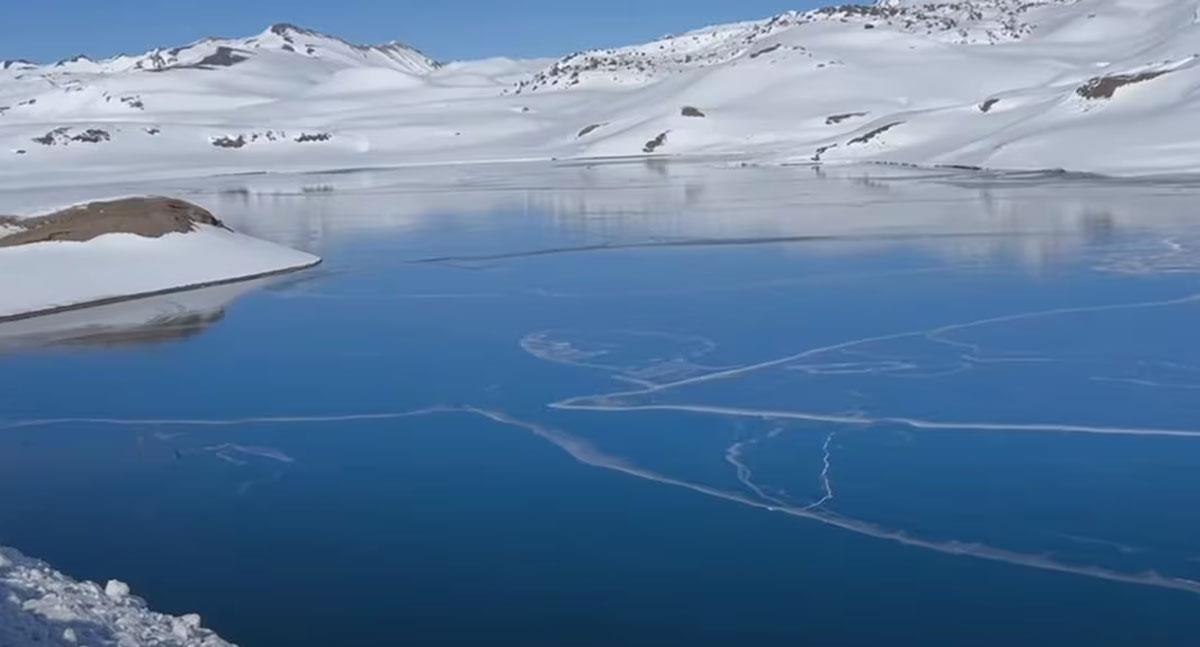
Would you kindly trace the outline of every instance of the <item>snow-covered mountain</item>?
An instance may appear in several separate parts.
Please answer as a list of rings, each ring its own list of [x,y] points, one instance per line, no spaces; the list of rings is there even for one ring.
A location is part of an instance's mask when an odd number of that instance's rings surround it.
[[[501,160],[660,155],[714,155],[789,163],[884,162],[1016,169],[1053,168],[1121,174],[1200,172],[1200,0],[967,0],[949,3],[885,0],[876,5],[835,7],[692,31],[642,45],[577,53],[555,61],[484,60],[440,65],[405,45],[360,46],[291,25],[276,25],[249,39],[207,39],[185,47],[99,61],[78,58],[48,66],[13,60],[0,65],[0,178],[6,184],[70,181],[102,175],[135,176]]]
[[[25,60],[3,61],[2,69],[35,74],[44,78],[60,78],[75,82],[80,75],[105,75],[133,71],[159,72],[182,69],[213,69],[228,67],[251,61],[294,62],[299,57],[324,63],[326,68],[369,66],[389,68],[416,74],[425,73],[437,67],[436,63],[416,50],[396,42],[375,46],[354,45],[338,38],[284,23],[271,26],[260,35],[239,39],[208,38],[185,46],[171,49],[155,49],[138,56],[121,55],[97,62],[81,55],[46,66],[40,66]]]

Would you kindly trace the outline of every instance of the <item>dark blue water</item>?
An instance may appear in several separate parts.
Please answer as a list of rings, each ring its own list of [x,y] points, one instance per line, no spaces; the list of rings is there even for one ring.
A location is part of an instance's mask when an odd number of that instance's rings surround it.
[[[428,644],[610,645],[641,644],[1188,645],[1200,628],[1200,357],[1194,338],[1200,315],[1200,229],[1191,186],[855,171],[819,178],[810,171],[633,165],[589,168],[513,168],[220,179],[145,188],[195,199],[246,231],[314,250],[327,258],[323,268],[279,282],[159,299],[0,331],[0,544],[15,546],[80,579],[122,578],[161,611],[201,613],[206,626],[243,645]]]

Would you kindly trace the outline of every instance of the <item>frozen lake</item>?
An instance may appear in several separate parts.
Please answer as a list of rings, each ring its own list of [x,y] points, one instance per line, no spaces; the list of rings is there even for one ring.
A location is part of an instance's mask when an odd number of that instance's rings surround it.
[[[636,163],[608,165],[465,167],[284,176],[262,175],[0,195],[0,212],[116,195],[160,193],[195,201],[242,231],[321,254],[323,267],[273,282],[218,288],[0,326],[0,541],[83,579],[121,578],[160,611],[202,614],[205,625],[240,644],[822,644],[1186,644],[1200,629],[1200,278],[1200,181],[1123,182],[1061,175],[988,176],[955,170],[761,168]]]

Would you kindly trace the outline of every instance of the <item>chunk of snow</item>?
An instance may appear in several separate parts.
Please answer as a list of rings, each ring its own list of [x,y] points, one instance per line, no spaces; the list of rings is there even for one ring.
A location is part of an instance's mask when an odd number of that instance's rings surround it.
[[[130,593],[130,587],[125,583],[114,579],[108,581],[104,590],[105,595],[112,599],[117,600],[127,597]]]

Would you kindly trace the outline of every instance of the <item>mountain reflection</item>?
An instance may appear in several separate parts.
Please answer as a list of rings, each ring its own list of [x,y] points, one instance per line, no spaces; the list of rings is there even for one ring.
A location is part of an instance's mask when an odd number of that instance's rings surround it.
[[[264,286],[272,280],[268,278],[176,293],[63,312],[0,324],[0,353],[59,347],[80,347],[110,348],[173,343],[201,335],[226,317],[226,307],[243,295]]]

